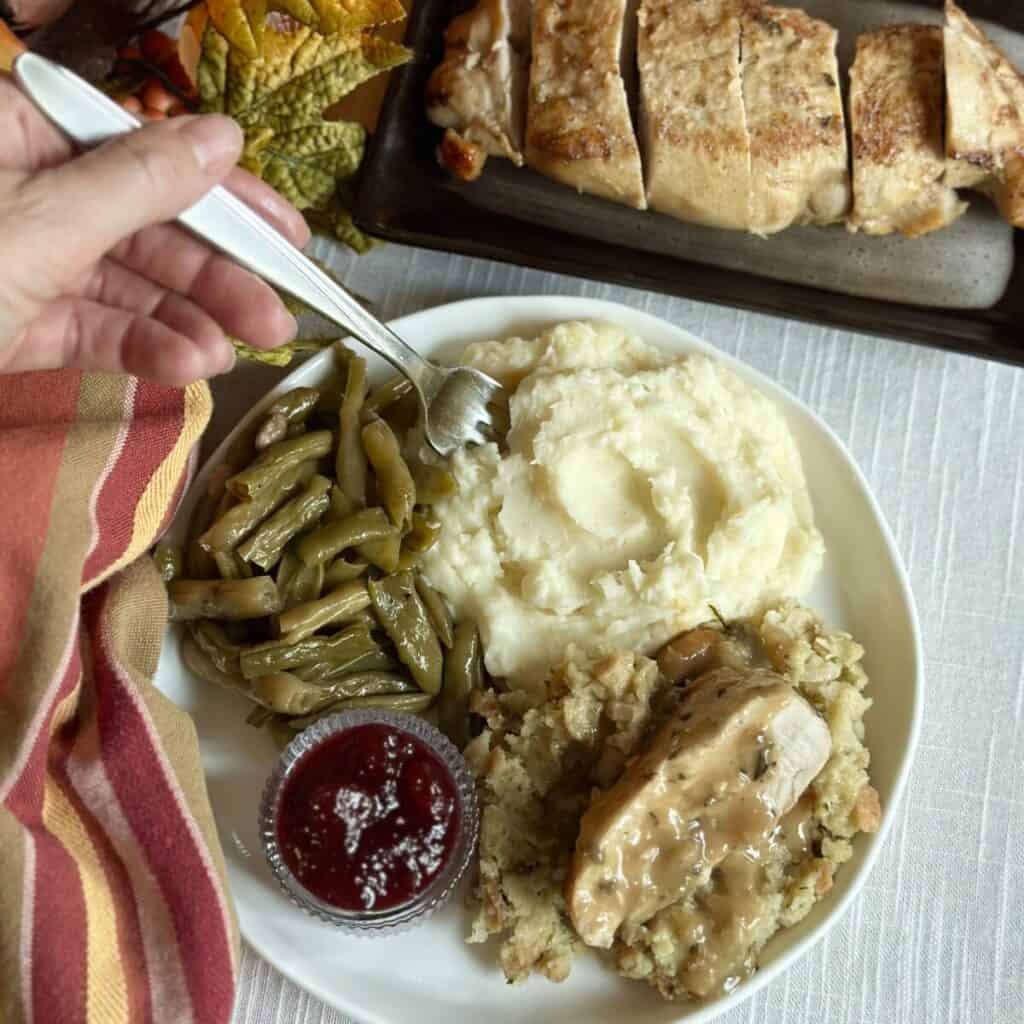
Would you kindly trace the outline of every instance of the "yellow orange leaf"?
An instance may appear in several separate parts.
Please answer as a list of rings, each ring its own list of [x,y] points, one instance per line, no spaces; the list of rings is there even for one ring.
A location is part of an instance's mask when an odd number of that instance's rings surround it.
[[[322,34],[350,32],[379,26],[404,19],[405,11],[401,0],[270,0],[271,8],[288,14],[297,21],[313,28]]]
[[[9,28],[4,21],[0,19],[0,72],[10,73],[15,58],[27,48],[21,41]]]
[[[206,0],[206,7],[210,21],[232,46],[252,60],[261,56],[267,11],[267,0]]]

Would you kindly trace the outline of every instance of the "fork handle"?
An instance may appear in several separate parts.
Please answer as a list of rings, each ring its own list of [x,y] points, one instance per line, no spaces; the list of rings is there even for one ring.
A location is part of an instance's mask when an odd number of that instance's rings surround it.
[[[422,388],[434,368],[272,227],[226,189],[218,186],[180,215],[177,220],[195,234],[248,269],[288,293],[348,331]],[[19,56],[14,63],[14,77],[25,94],[68,136],[84,147],[92,147],[118,135],[140,128],[140,121],[69,70],[29,51]]]

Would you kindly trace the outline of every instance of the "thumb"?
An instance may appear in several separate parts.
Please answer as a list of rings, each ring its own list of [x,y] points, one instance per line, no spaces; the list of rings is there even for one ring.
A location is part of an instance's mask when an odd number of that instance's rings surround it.
[[[75,273],[102,256],[118,243],[146,226],[170,220],[194,203],[232,170],[244,145],[242,132],[232,119],[219,115],[176,117],[125,134],[62,165],[37,174],[25,187],[36,195],[28,206],[33,222],[30,229],[43,252],[63,251],[68,271]]]

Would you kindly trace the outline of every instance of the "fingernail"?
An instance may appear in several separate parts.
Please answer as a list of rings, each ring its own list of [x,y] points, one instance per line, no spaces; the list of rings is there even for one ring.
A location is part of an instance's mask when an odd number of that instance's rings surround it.
[[[237,355],[232,344],[226,341],[225,345],[226,353],[222,361],[222,368],[218,371],[218,375],[223,375],[232,371],[236,365],[237,359]]]
[[[215,167],[229,167],[237,161],[243,147],[243,133],[237,124],[230,118],[222,115],[212,114],[195,117],[184,125],[183,129],[193,148],[198,164],[205,170]]]
[[[289,310],[284,310],[284,314],[282,319],[286,322],[288,335],[287,342],[293,341],[296,337],[298,333],[298,324],[294,315]]]

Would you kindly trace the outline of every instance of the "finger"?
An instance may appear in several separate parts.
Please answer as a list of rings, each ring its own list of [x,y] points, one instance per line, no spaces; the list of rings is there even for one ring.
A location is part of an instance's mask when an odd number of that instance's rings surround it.
[[[225,340],[223,331],[213,317],[187,298],[167,290],[110,259],[101,261],[79,291],[83,298],[155,319],[188,338],[201,347],[211,350],[223,347]]]
[[[309,227],[300,211],[276,191],[258,178],[243,169],[235,168],[223,183],[234,194],[299,248],[303,248],[310,241],[311,233]]]
[[[66,298],[52,304],[30,327],[16,349],[13,360],[5,369],[22,371],[70,366],[92,371],[125,372],[171,386],[183,386],[199,379],[225,372],[234,364],[234,355],[230,345],[221,337],[219,344],[211,347],[201,344],[157,320],[81,298]]]
[[[22,187],[25,215],[24,236],[33,238],[34,251],[51,257],[54,250],[60,251],[73,272],[102,256],[126,237],[147,226],[173,219],[228,174],[241,152],[242,132],[231,119],[218,115],[173,118],[125,134],[92,151],[28,179]]]
[[[54,166],[67,160],[72,151],[70,143],[39,111],[12,82],[0,74],[0,168],[35,171]]]
[[[169,289],[187,296],[208,313],[227,331],[258,347],[272,347],[292,340],[297,330],[294,317],[286,310],[275,292],[257,277],[225,257],[221,256],[176,226],[162,225],[144,230],[114,249],[113,254],[123,265]]]

